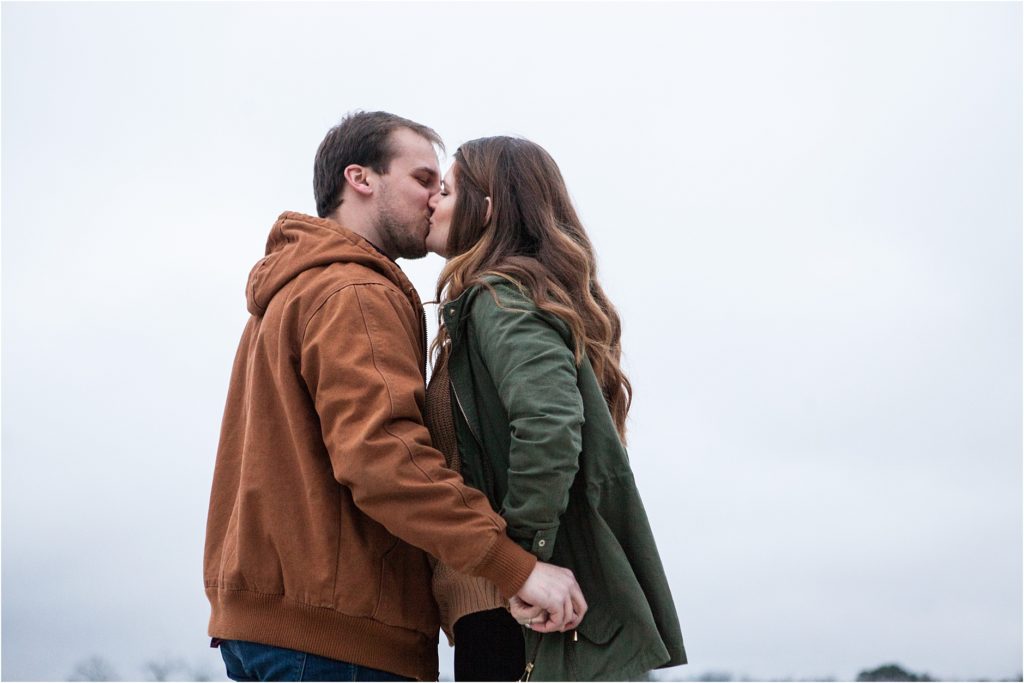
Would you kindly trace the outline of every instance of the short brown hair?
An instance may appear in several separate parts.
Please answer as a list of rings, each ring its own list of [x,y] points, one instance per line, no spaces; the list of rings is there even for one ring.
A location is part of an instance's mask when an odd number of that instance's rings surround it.
[[[366,166],[381,174],[387,173],[395,152],[389,140],[391,132],[400,128],[408,128],[444,150],[442,139],[433,129],[405,118],[384,111],[366,112],[357,110],[346,115],[340,123],[330,129],[317,150],[314,165],[314,193],[318,215],[322,218],[328,216],[341,204],[344,185],[344,169],[351,164]]]

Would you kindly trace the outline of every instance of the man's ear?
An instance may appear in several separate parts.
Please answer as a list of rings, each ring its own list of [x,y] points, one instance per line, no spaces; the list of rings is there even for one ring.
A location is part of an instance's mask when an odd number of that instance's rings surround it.
[[[366,167],[355,164],[351,164],[345,168],[343,173],[347,185],[357,193],[364,196],[368,196],[372,194],[373,190],[368,181],[369,171]]]
[[[486,207],[485,215],[484,220],[484,226],[486,226],[490,221],[492,213],[492,201],[489,196],[485,197]]]

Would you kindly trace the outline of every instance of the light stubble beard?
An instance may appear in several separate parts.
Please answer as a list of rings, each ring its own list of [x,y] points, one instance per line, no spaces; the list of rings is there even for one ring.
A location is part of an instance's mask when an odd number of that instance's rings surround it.
[[[416,259],[423,258],[427,253],[424,234],[418,229],[417,223],[426,224],[429,219],[420,216],[416,221],[401,220],[393,209],[385,190],[382,195],[376,223],[376,232],[381,242],[380,249],[394,258]]]

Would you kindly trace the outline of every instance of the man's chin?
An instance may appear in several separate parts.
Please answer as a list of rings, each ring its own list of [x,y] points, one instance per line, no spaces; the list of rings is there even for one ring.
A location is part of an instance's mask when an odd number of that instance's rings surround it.
[[[421,259],[427,255],[428,250],[424,242],[419,244],[405,245],[397,257],[400,258],[411,260]]]
[[[413,253],[405,253],[400,255],[399,258],[410,260],[417,260],[425,257],[429,253],[425,250]]]

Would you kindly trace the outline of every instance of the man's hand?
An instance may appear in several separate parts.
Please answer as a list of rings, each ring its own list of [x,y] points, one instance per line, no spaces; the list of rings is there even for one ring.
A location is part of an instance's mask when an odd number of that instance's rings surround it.
[[[545,633],[571,630],[581,621],[587,610],[587,606],[579,586],[570,570],[543,562],[538,562],[522,588],[510,602],[510,609],[518,621],[538,632]]]

